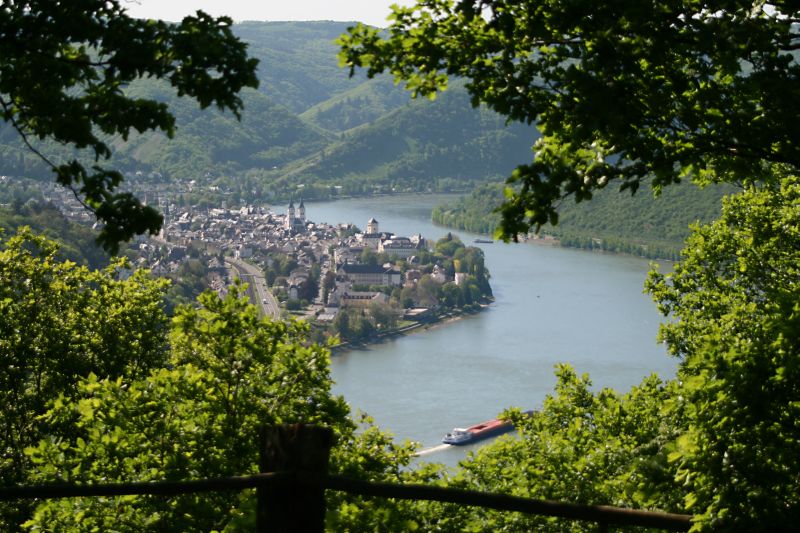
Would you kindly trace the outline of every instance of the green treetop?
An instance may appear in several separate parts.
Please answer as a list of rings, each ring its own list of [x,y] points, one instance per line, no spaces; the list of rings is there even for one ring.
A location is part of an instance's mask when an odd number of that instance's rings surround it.
[[[88,483],[196,479],[258,472],[258,429],[261,424],[305,423],[331,427],[337,439],[331,457],[331,471],[362,479],[398,482],[413,477],[407,468],[414,445],[396,444],[365,417],[352,418],[344,399],[331,393],[329,350],[308,340],[308,326],[302,322],[275,322],[261,317],[245,296],[246,285],[233,285],[224,299],[208,291],[194,305],[178,306],[171,321],[161,312],[167,280],[151,278],[146,271],[135,271],[124,281],[116,279],[128,269],[122,259],[100,272],[56,260],[57,244],[24,230],[0,243],[0,413],[0,483],[4,486],[59,482]],[[39,530],[78,531],[253,531],[254,493],[225,491],[169,497],[131,496],[7,502],[0,505],[0,531]],[[327,495],[334,530],[375,531],[404,506],[394,503],[375,503],[347,494]]]
[[[30,148],[31,138],[48,139],[79,149],[88,149],[95,163],[89,167],[77,158],[65,162],[54,162],[39,154],[55,173],[57,182],[73,190],[76,196],[104,225],[97,240],[109,250],[116,251],[119,242],[145,232],[156,233],[163,220],[156,210],[143,204],[129,192],[115,192],[124,178],[118,171],[100,166],[99,161],[111,158],[109,139],[117,136],[126,141],[132,131],[160,130],[171,137],[176,129],[174,117],[163,102],[126,96],[124,89],[133,80],[146,77],[166,80],[180,96],[187,95],[195,99],[202,108],[212,105],[232,111],[238,117],[243,105],[238,92],[245,87],[257,87],[256,60],[247,57],[245,44],[238,40],[231,31],[232,20],[226,17],[214,18],[200,11],[177,24],[131,18],[120,0],[73,0],[69,2],[28,0],[17,2],[4,2],[0,8],[0,110],[3,120],[11,124]]]
[[[794,119],[800,110],[800,67],[793,52],[800,47],[797,5],[782,1],[765,3],[746,1],[569,2],[561,0],[420,0],[411,7],[394,6],[389,28],[384,31],[358,24],[340,39],[342,63],[353,73],[365,66],[370,77],[386,70],[415,94],[432,95],[446,87],[449,74],[466,79],[473,105],[484,104],[513,120],[537,124],[543,135],[536,143],[533,163],[518,167],[510,178],[500,231],[506,238],[556,220],[558,201],[571,195],[578,201],[590,199],[593,192],[616,180],[625,189],[636,190],[643,178],[651,176],[655,192],[686,177],[703,184],[712,181],[768,181],[800,167],[800,123]]]
[[[55,426],[39,417],[57,397],[70,398],[78,391],[77,381],[90,374],[113,380],[121,376],[138,378],[166,364],[168,324],[162,309],[162,299],[167,280],[150,278],[146,271],[135,271],[125,280],[117,279],[131,267],[123,260],[117,260],[104,270],[95,270],[58,260],[58,246],[44,237],[34,235],[28,228],[21,228],[18,233],[0,242],[0,413],[0,484],[5,486],[26,482],[31,465],[23,450],[45,436],[60,437],[73,432],[66,426]],[[13,525],[28,508],[21,501],[0,504],[0,531],[14,531]]]
[[[660,334],[671,352],[681,358],[675,399],[670,407],[686,425],[669,458],[679,467],[677,480],[687,489],[686,504],[700,525],[740,530],[758,530],[768,524],[777,530],[795,529],[800,519],[800,498],[797,490],[800,473],[800,260],[800,182],[795,177],[757,190],[753,188],[725,200],[720,221],[694,228],[680,262],[670,274],[651,273],[647,288],[670,321],[662,325]]]

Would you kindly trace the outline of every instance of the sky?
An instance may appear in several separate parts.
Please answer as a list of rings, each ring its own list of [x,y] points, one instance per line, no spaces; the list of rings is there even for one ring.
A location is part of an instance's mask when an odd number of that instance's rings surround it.
[[[390,11],[389,6],[396,3],[410,6],[411,0],[181,0],[123,0],[121,4],[126,5],[129,15],[140,18],[154,18],[172,21],[178,21],[197,10],[202,10],[214,16],[227,15],[236,21],[253,20],[286,21],[328,20],[339,21],[357,21],[380,27],[387,27],[386,18]]]

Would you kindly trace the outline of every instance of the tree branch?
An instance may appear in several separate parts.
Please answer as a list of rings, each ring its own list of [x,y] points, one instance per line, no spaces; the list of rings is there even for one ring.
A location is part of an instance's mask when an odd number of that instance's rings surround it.
[[[0,105],[3,109],[6,116],[6,121],[10,122],[15,131],[17,132],[28,149],[37,156],[47,165],[51,168],[52,171],[57,173],[57,166],[47,157],[31,144],[26,133],[17,121],[15,117],[10,103],[0,96]],[[92,207],[85,203],[71,183],[69,184],[61,184],[72,192],[75,198],[82,207],[96,216],[96,212]]]

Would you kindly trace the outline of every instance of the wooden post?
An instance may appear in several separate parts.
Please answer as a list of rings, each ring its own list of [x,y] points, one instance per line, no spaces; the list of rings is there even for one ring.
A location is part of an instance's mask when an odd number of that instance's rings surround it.
[[[329,457],[333,441],[333,432],[328,428],[296,424],[295,425],[267,426],[261,428],[260,467],[261,472],[289,472],[299,477],[305,473],[315,476],[326,475]],[[300,484],[291,479],[285,483],[274,484],[257,489],[257,529],[259,533],[268,532],[324,532],[325,510],[324,489]]]

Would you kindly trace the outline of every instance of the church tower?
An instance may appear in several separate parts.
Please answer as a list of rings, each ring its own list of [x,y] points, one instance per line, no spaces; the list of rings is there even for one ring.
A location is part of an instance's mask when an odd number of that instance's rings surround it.
[[[306,219],[306,212],[302,196],[298,207],[298,211],[297,216],[300,222],[304,223],[305,225]]]
[[[286,220],[286,229],[292,229],[294,225],[295,215],[295,210],[293,202],[293,198],[289,203],[288,210]]]
[[[378,221],[373,218],[371,218],[367,223],[367,233],[373,234],[377,233],[381,233],[378,230]]]
[[[375,218],[371,218],[368,222],[367,227],[367,233],[370,234],[375,234],[379,233],[379,229],[378,222]]]

